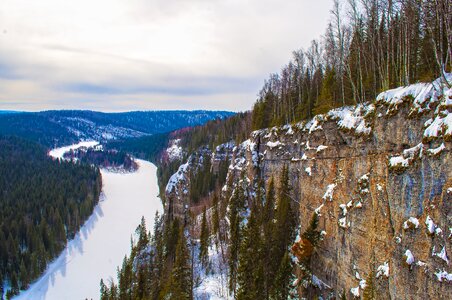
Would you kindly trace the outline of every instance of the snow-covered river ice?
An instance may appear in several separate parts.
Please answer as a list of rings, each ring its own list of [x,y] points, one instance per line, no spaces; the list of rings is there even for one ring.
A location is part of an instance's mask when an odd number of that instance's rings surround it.
[[[140,222],[143,215],[146,220],[148,229],[152,229],[156,210],[162,213],[162,205],[158,195],[158,186],[156,172],[156,166],[149,162],[141,160],[137,160],[139,167],[138,171],[131,173],[117,173],[101,170],[103,185],[100,202],[74,239],[68,242],[66,249],[50,264],[44,274],[25,291],[21,292],[15,299],[81,300],[86,299],[99,299],[100,291],[99,285],[101,277],[105,280],[112,278],[116,280],[117,267],[121,265],[125,255],[130,253],[130,242],[131,236]],[[96,142],[85,142],[72,146],[53,150],[48,154],[55,157],[61,157],[65,151],[82,146],[94,146]]]

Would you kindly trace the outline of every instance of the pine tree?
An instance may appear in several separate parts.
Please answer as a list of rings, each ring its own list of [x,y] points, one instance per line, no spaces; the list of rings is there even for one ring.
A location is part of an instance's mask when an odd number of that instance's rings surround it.
[[[153,280],[152,280],[151,284],[151,299],[157,299],[161,291],[163,277],[164,259],[164,243],[163,238],[162,227],[163,217],[159,216],[158,212],[156,212],[154,224],[154,232],[152,236],[152,243],[154,250],[151,274]]]
[[[275,178],[271,177],[268,185],[265,199],[265,203],[262,212],[262,221],[263,241],[264,245],[263,249],[263,253],[265,264],[264,263],[265,284],[264,288],[265,292],[265,297],[268,298],[275,274],[271,264],[267,263],[273,260],[272,256],[273,235],[272,237],[273,232],[275,209],[275,192],[274,179]]]
[[[336,97],[335,92],[335,82],[336,84],[335,78],[336,74],[334,68],[328,68],[325,73],[324,79],[323,79],[321,91],[314,108],[314,114],[322,114],[327,112],[332,109],[335,105],[335,101]]]
[[[293,270],[293,266],[288,252],[285,252],[282,260],[276,275],[272,291],[272,299],[277,299],[286,300],[289,296],[291,280],[293,280],[293,276],[292,272]]]
[[[363,300],[371,300],[376,299],[377,295],[374,278],[375,278],[375,273],[373,269],[373,267],[371,271],[366,278],[366,285],[363,291]]]
[[[19,287],[17,275],[15,271],[14,270],[11,276],[10,283],[11,281],[11,291],[14,295],[18,293],[19,291]]]
[[[219,210],[218,195],[215,193],[213,197],[212,214],[212,232],[215,236],[218,233],[220,224]]]
[[[207,268],[208,264],[208,257],[209,237],[209,231],[207,219],[206,214],[206,208],[204,207],[202,216],[202,220],[200,238],[200,242],[199,259],[203,267],[203,268]]]
[[[239,258],[239,262],[237,274],[237,282],[238,286],[236,299],[241,300],[246,300],[261,299],[265,298],[264,281],[264,271],[263,264],[265,263],[263,255],[260,228],[255,210],[252,210],[250,217],[249,217],[247,225],[244,230],[242,242],[240,246]]]
[[[277,198],[278,203],[275,214],[275,223],[273,227],[272,240],[272,252],[271,256],[273,259],[273,274],[275,274],[279,267],[285,252],[288,251],[288,247],[292,244],[294,238],[296,219],[295,214],[291,206],[291,199],[289,194],[291,189],[289,184],[288,167],[284,166],[280,176],[280,183],[277,191],[278,199]]]
[[[118,287],[119,297],[122,299],[132,299],[132,291],[133,275],[134,277],[132,266],[132,261],[128,259],[126,254],[123,260],[122,268],[119,270],[118,268]]]
[[[20,276],[20,287],[23,291],[24,290],[28,287],[29,280],[29,277],[27,269],[26,269],[24,261],[22,259],[21,263],[20,268],[19,278]]]
[[[302,235],[302,237],[306,239],[310,242],[313,247],[317,246],[321,239],[321,233],[318,229],[319,221],[319,217],[317,213],[314,213],[311,219],[310,223],[308,227]]]
[[[241,235],[242,213],[244,209],[245,205],[245,192],[242,186],[238,182],[236,187],[233,192],[229,205],[229,213],[228,217],[230,221],[230,229],[229,252],[229,288],[231,292],[235,292],[236,288],[238,257],[241,241]],[[241,178],[244,178],[244,174],[242,174]]]
[[[191,276],[190,255],[187,246],[187,241],[184,234],[183,227],[182,225],[179,233],[179,237],[176,249],[176,259],[172,270],[169,291],[169,295],[170,299],[188,299],[188,300],[192,299],[191,282]]]
[[[138,241],[136,247],[137,249],[141,250],[146,248],[149,243],[149,236],[148,236],[146,224],[144,216],[142,216],[141,222],[139,226],[135,229],[137,230],[135,231],[138,236]]]
[[[128,298],[123,298],[118,295],[118,288],[114,283],[112,280],[108,294],[110,300],[122,299],[126,299]]]
[[[109,292],[107,287],[104,283],[103,279],[101,279],[100,282],[100,300],[109,300]]]

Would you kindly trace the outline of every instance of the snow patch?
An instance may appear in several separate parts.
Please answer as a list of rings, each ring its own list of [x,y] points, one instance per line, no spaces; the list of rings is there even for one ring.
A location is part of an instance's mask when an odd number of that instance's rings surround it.
[[[408,248],[405,252],[404,256],[406,257],[406,260],[405,260],[408,265],[412,265],[413,264],[415,260],[413,255],[412,253]]]
[[[405,230],[409,229],[413,227],[417,229],[419,226],[419,221],[418,219],[414,217],[411,217],[403,223],[403,227]]]
[[[389,277],[389,266],[388,262],[384,262],[383,265],[378,266],[377,269],[376,277],[379,278],[379,277],[384,275],[385,277]]]
[[[434,222],[430,216],[428,215],[426,219],[425,223],[427,227],[427,229],[430,234],[434,234],[435,232],[436,226]]]
[[[334,190],[337,185],[336,183],[332,183],[334,184],[329,184],[327,187],[327,189],[325,193],[322,198],[322,199],[327,200],[328,198],[331,202],[333,199],[333,194]]]
[[[372,104],[366,106],[361,104],[354,107],[350,106],[334,109],[328,112],[328,116],[332,119],[336,121],[337,125],[340,129],[351,130],[358,134],[370,135],[372,128],[366,125],[365,116],[375,111],[375,106]]]
[[[50,151],[49,151],[48,155],[56,159],[63,159],[64,154],[72,150],[75,150],[83,147],[86,148],[91,148],[99,144],[99,142],[95,141],[80,141],[82,142],[68,146],[57,148]]]
[[[358,287],[352,288],[351,287],[350,291],[354,297],[359,298],[360,296],[359,285]]]
[[[444,150],[447,148],[445,146],[443,142],[439,147],[431,149],[428,149],[427,152],[430,156],[435,156],[439,154]]]
[[[284,146],[284,144],[279,141],[274,142],[269,141],[266,145],[271,149],[276,148],[274,147]]]
[[[452,273],[449,273],[444,270],[440,271],[440,270],[434,273],[437,278],[438,281],[441,282],[445,281],[450,282],[452,282]]]

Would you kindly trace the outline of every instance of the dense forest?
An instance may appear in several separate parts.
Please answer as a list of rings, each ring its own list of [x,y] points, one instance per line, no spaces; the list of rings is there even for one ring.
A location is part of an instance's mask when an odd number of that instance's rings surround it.
[[[77,161],[83,164],[90,164],[94,165],[98,167],[121,170],[129,172],[135,171],[139,168],[137,164],[129,154],[123,151],[96,149],[89,148],[87,149],[81,148],[74,150],[72,150],[64,154],[64,158],[71,160]]]
[[[53,122],[45,117],[34,113],[14,113],[9,114],[0,114],[0,135],[13,135],[37,142],[42,145],[49,147],[53,147],[55,145],[65,145],[74,143],[77,139],[76,135],[70,132],[60,124]]]
[[[132,138],[117,140],[112,140],[105,144],[106,149],[113,149],[129,153],[135,156],[135,157],[148,160],[156,164],[161,154],[162,150],[166,148],[169,138],[169,133],[161,133],[148,136],[137,138]]]
[[[299,121],[341,106],[361,103],[375,99],[376,95],[382,91],[420,81],[429,82],[440,76],[445,80],[444,73],[452,71],[452,4],[450,0],[352,0],[344,1],[334,0],[331,18],[324,35],[319,39],[313,40],[309,48],[294,51],[292,59],[279,73],[271,74],[259,93],[259,98],[253,109],[253,128],[257,129]]]
[[[85,221],[91,214],[94,207],[98,202],[102,184],[100,174],[98,169],[87,164],[75,164],[58,160],[53,160],[47,156],[47,150],[38,144],[14,137],[0,137],[0,283],[6,281],[11,288],[8,292],[7,298],[17,293],[20,289],[24,289],[45,270],[47,263],[58,255],[64,248],[68,239],[73,238]],[[3,284],[0,284],[0,295],[2,294]]]

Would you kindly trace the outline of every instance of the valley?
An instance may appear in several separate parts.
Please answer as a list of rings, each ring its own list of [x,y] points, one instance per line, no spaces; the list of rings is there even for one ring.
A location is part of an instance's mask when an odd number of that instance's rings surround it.
[[[117,266],[121,265],[123,257],[130,252],[130,239],[134,237],[134,231],[143,216],[147,220],[148,230],[152,229],[154,217],[156,212],[162,213],[162,206],[158,194],[158,188],[156,174],[156,167],[150,162],[138,160],[139,169],[135,172],[124,174],[111,172],[101,169],[103,185],[99,203],[94,209],[92,214],[59,256],[54,261],[50,263],[43,275],[26,290],[13,299],[75,299],[99,299],[99,283],[102,278],[106,279],[115,277]],[[51,150],[49,154],[56,158],[61,158],[66,151],[82,146],[94,146],[96,142],[83,142],[79,144]]]

